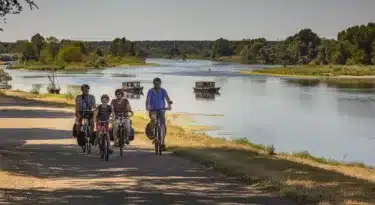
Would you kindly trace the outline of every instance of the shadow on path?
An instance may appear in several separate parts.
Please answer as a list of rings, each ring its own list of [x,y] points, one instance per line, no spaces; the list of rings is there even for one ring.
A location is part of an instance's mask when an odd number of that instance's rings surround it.
[[[29,110],[9,109],[3,109],[1,110],[0,111],[0,118],[73,118],[75,113],[58,111],[44,110]]]
[[[289,202],[284,202],[278,197],[267,195],[248,188],[246,185],[231,181],[221,175],[206,170],[187,160],[168,154],[161,156],[156,156],[153,151],[136,147],[130,147],[122,157],[115,151],[108,162],[100,160],[98,151],[95,146],[91,155],[83,154],[80,148],[72,143],[65,144],[26,144],[20,147],[16,147],[6,150],[0,148],[0,154],[3,160],[8,160],[20,166],[10,166],[2,169],[17,176],[36,177],[42,180],[52,181],[48,190],[55,189],[53,192],[38,188],[31,190],[1,189],[0,192],[5,193],[5,198],[0,198],[0,202],[13,205],[24,204],[75,204],[79,205],[92,204],[215,204],[223,203],[238,204],[294,204]],[[65,135],[67,131],[42,129],[30,129],[24,132],[35,133],[32,139],[38,139],[38,133],[44,132],[46,136],[52,136],[52,140]],[[21,136],[19,140],[25,140]]]

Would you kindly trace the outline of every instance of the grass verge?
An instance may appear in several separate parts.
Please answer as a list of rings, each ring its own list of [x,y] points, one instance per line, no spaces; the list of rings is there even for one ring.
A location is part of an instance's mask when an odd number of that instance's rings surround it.
[[[213,138],[203,134],[197,134],[175,125],[169,122],[168,129],[167,144],[170,150],[177,155],[191,159],[241,181],[266,190],[270,190],[280,195],[294,200],[301,204],[360,204],[364,205],[375,204],[375,168],[367,167],[363,164],[357,163],[345,164],[335,161],[311,156],[308,152],[302,152],[290,154],[282,153],[276,153],[274,148],[252,143],[245,139],[240,139],[231,141],[217,138]],[[59,95],[61,96],[32,94],[18,91],[3,91],[2,95],[10,96],[16,99],[27,99],[60,106],[65,107],[72,107],[74,103],[70,96]],[[138,134],[137,138],[143,140],[147,140],[144,134],[144,128],[148,122],[148,118],[143,114],[137,112],[133,119],[133,124]]]
[[[285,77],[308,78],[341,78],[364,79],[375,79],[375,66],[362,66],[332,65],[320,66],[318,65],[307,65],[303,66],[298,66],[284,67],[270,68],[258,69],[250,71],[240,71],[244,74],[257,75],[269,75],[277,77]]]

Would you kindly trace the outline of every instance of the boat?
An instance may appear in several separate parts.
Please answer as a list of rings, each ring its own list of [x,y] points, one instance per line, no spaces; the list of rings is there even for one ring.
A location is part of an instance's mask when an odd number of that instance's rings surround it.
[[[143,86],[140,86],[140,82],[138,81],[131,81],[127,82],[123,82],[122,85],[122,90],[126,92],[130,92],[139,93],[143,92]]]
[[[199,81],[195,83],[194,92],[208,92],[217,93],[220,89],[220,87],[215,87],[215,82],[209,81]]]
[[[52,74],[53,75],[48,75],[47,77],[49,78],[50,82],[50,83],[47,88],[47,91],[52,94],[60,94],[60,90],[61,90],[59,86],[57,84],[56,79],[53,71]]]

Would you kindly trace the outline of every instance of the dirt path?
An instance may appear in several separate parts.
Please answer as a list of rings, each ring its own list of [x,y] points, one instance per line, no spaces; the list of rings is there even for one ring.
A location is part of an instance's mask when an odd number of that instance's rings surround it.
[[[43,106],[33,103],[0,96],[0,204],[16,205],[21,204],[57,204],[100,205],[141,204],[283,204],[291,205],[292,203],[254,189],[254,188],[232,181],[219,174],[211,172],[189,161],[179,158],[167,153],[162,156],[157,156],[145,146],[144,142],[136,140],[122,157],[117,154],[112,155],[109,162],[100,161],[97,148],[93,148],[93,153],[89,155],[84,154],[71,137],[71,127],[73,120],[73,114],[67,110]]]

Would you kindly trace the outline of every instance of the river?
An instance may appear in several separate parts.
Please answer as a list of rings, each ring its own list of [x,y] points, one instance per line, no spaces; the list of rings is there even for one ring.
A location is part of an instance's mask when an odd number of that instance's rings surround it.
[[[174,102],[172,112],[182,112],[199,114],[194,117],[197,124],[216,126],[218,130],[207,132],[214,137],[237,138],[247,137],[251,142],[267,145],[274,145],[277,152],[286,152],[307,151],[313,155],[337,160],[362,162],[375,166],[374,148],[375,138],[373,134],[375,122],[375,97],[374,92],[361,92],[364,90],[331,88],[321,84],[313,86],[304,86],[278,78],[240,75],[237,71],[264,67],[264,65],[253,65],[249,66],[226,63],[218,63],[209,61],[191,60],[184,61],[178,60],[148,59],[149,62],[158,63],[159,66],[128,68],[112,68],[81,73],[61,73],[57,74],[59,84],[63,92],[77,92],[81,84],[86,83],[90,84],[92,93],[99,99],[100,95],[104,93],[114,96],[114,90],[120,87],[123,81],[140,81],[144,87],[144,93],[152,86],[152,79],[158,75],[162,80],[162,86],[166,88],[171,98]],[[8,70],[13,79],[10,83],[14,89],[29,91],[34,88],[44,92],[48,83],[45,72],[31,72],[15,70]],[[217,86],[221,87],[220,95],[206,96],[210,99],[204,99],[193,92],[194,82],[201,80],[215,81]],[[140,95],[138,99],[130,99],[132,107],[137,110],[144,110],[145,95]]]

